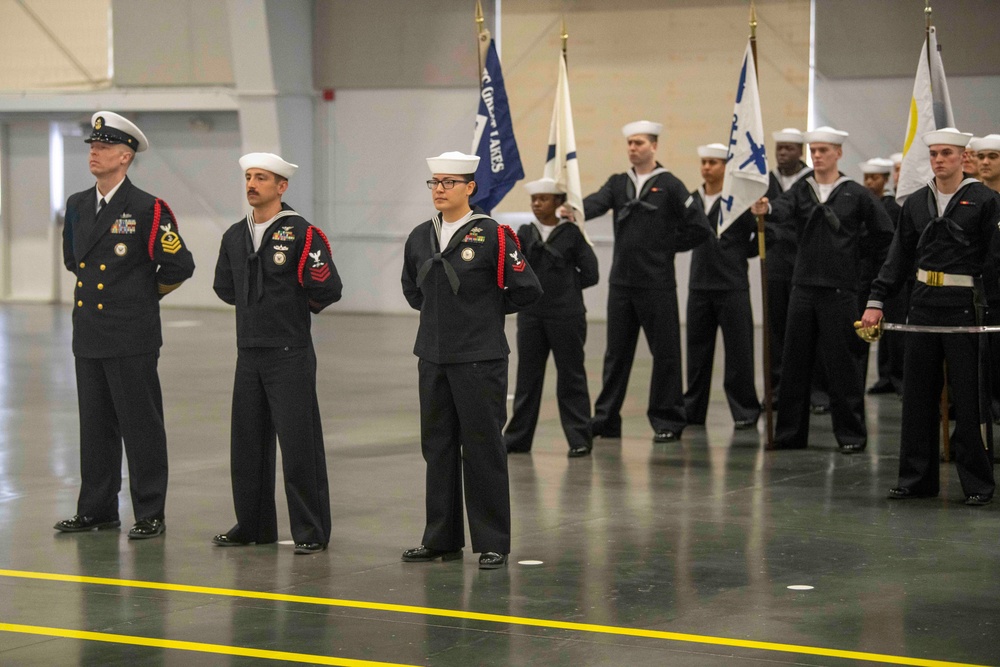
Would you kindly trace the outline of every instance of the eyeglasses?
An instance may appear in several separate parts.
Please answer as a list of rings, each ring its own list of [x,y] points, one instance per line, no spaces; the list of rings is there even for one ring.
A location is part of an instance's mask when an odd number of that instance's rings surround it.
[[[426,181],[427,187],[433,191],[439,185],[443,186],[444,189],[449,190],[454,188],[457,183],[467,183],[471,182],[467,180],[445,179],[443,180],[431,179]]]

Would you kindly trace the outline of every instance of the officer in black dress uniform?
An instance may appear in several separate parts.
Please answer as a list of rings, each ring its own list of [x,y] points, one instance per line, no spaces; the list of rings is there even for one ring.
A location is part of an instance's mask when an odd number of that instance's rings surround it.
[[[520,227],[517,233],[523,253],[537,276],[544,292],[536,303],[518,313],[517,341],[518,357],[517,378],[512,418],[504,433],[507,452],[530,452],[539,413],[546,365],[550,350],[554,358],[557,372],[556,394],[562,426],[569,446],[568,457],[588,456],[592,448],[590,401],[584,364],[584,350],[587,328],[582,290],[598,283],[598,259],[580,227],[565,219],[560,220],[555,213],[567,198],[554,180],[545,178],[526,184],[536,221]]]
[[[601,189],[584,200],[585,218],[591,220],[612,209],[615,241],[609,283],[607,318],[607,345],[605,353],[602,390],[596,401],[592,426],[593,435],[607,438],[621,437],[621,413],[640,329],[644,330],[653,358],[647,415],[654,432],[653,442],[677,441],[686,423],[681,366],[680,335],[674,267],[674,254],[691,249],[713,234],[703,212],[682,182],[656,161],[655,154],[662,125],[644,120],[627,124],[621,129],[628,143],[628,154],[632,167],[626,172],[611,176]]]
[[[976,151],[979,180],[1000,198],[1000,134],[990,134],[980,138],[974,138],[969,145]],[[1000,333],[989,333],[988,338],[990,373],[989,377],[993,423],[1000,424]],[[1000,290],[988,290],[986,294],[988,305],[985,322],[990,325],[1000,325]],[[984,282],[989,283],[984,273]]]
[[[281,199],[298,167],[271,153],[251,153],[239,158],[252,211],[224,233],[214,278],[214,290],[223,301],[236,307],[237,353],[231,428],[231,475],[237,524],[226,533],[214,536],[213,542],[221,547],[272,543],[278,540],[275,495],[276,436],[281,448],[284,481],[295,554],[311,554],[327,549],[331,528],[329,489],[323,435],[316,390],[316,358],[311,339],[311,313],[317,313],[341,298],[343,285],[332,259],[328,241],[320,229],[311,225]]]
[[[805,134],[815,169],[773,203],[763,198],[750,209],[755,214],[769,213],[782,224],[793,226],[797,232],[798,246],[786,334],[775,441],[775,449],[799,449],[808,446],[810,382],[815,361],[819,357],[830,389],[832,426],[841,452],[848,454],[864,452],[867,440],[864,404],[864,383],[857,363],[843,363],[858,358],[857,345],[862,344],[852,328],[858,314],[857,287],[863,261],[867,255],[880,262],[892,237],[892,224],[883,207],[865,187],[845,177],[837,167],[846,133],[826,126]]]
[[[175,218],[165,202],[133,186],[126,173],[137,153],[148,149],[147,137],[132,122],[107,110],[93,115],[89,162],[97,186],[68,197],[63,236],[64,264],[77,278],[73,316],[73,350],[75,358],[80,418],[81,488],[75,517],[56,523],[55,529],[66,533],[120,527],[117,497],[121,487],[122,444],[127,455],[130,492],[136,522],[127,535],[132,539],[153,538],[163,533],[168,467],[161,389],[156,369],[162,343],[158,301],[193,274],[194,260],[180,237]]]
[[[725,352],[724,388],[736,430],[750,429],[755,425],[761,410],[754,382],[754,330],[748,278],[748,258],[758,255],[755,218],[747,211],[728,226],[720,236],[713,235],[692,250],[687,309],[687,389],[684,396],[688,424],[705,424],[708,406],[717,332],[721,328]],[[705,211],[711,224],[719,225],[720,206],[728,149],[724,144],[710,144],[698,147],[704,184],[691,193],[697,205]]]
[[[539,283],[520,250],[513,230],[496,222],[480,210],[469,207],[469,198],[477,191],[473,178],[480,157],[450,152],[426,160],[433,178],[427,181],[438,215],[414,228],[405,244],[401,281],[405,299],[421,316],[414,351],[418,361],[422,452],[426,465],[426,526],[420,546],[402,552],[403,562],[459,559],[465,544],[463,512],[463,486],[473,550],[480,553],[480,569],[503,568],[510,550],[510,510],[507,459],[502,432],[505,421],[509,347],[504,332],[505,314],[530,306],[542,295]]]
[[[1000,204],[994,193],[981,183],[962,174],[962,154],[972,135],[948,128],[923,134],[922,140],[928,145],[934,180],[905,199],[889,255],[872,287],[869,304],[862,318],[862,326],[873,327],[881,320],[883,303],[916,271],[916,279],[911,297],[908,324],[935,326],[974,326],[982,323],[984,267],[993,264],[992,280],[996,281],[996,268],[1000,263],[1000,246],[996,243]],[[988,448],[992,438],[992,427],[985,395],[982,335],[907,332],[905,340],[905,367],[898,485],[889,491],[890,500],[937,496],[939,492],[939,400],[944,380],[943,363],[946,363],[956,424],[951,441],[954,448],[956,466],[967,505],[985,505],[991,501],[996,486]]]
[[[771,365],[771,384],[773,396],[776,397],[780,386],[782,357],[797,246],[794,228],[769,225],[766,233],[769,341]],[[770,174],[769,187],[765,197],[772,201],[788,190],[811,170],[802,160],[804,139],[801,131],[795,128],[785,128],[778,132],[774,132],[776,167]]]
[[[903,348],[903,332],[885,331],[879,339],[877,350],[877,365],[878,379],[866,392],[871,395],[895,393],[902,396]],[[895,226],[898,220],[900,207],[895,201],[894,190],[887,185],[895,164],[891,159],[873,158],[859,165],[864,177],[864,184],[881,203]],[[901,289],[893,298],[887,300],[884,305],[884,313],[887,321],[897,323],[905,323],[910,284]],[[868,300],[868,290],[882,265],[873,265],[863,273],[864,291],[858,295],[863,299],[861,306],[863,311]],[[862,373],[867,370],[868,355],[863,355]]]

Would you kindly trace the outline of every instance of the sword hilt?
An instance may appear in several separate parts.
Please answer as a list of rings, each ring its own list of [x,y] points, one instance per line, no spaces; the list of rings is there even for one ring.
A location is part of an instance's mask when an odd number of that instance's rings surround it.
[[[882,324],[884,320],[880,319],[878,323],[875,325],[867,327],[863,326],[861,321],[857,321],[854,323],[855,333],[863,340],[869,343],[877,342],[881,337],[883,330]]]

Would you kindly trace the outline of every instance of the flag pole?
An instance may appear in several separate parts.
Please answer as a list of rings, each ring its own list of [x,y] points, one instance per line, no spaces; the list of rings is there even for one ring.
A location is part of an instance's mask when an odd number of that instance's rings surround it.
[[[951,461],[950,442],[949,399],[947,372],[947,364],[945,361],[943,372],[944,379],[940,402],[941,440],[942,448],[941,459],[945,461]],[[930,36],[932,25],[932,9],[930,5],[930,0],[925,0],[925,43],[927,47],[928,72],[933,73],[932,65],[933,59],[930,46]],[[930,75],[929,82],[933,96],[933,75]]]
[[[768,287],[768,276],[766,259],[765,236],[765,223],[763,214],[756,217],[760,265],[762,306],[763,315],[762,322],[762,346],[765,405],[765,449],[770,450],[774,448],[773,411],[773,390],[771,378],[771,362]],[[750,17],[749,21],[751,53],[754,61],[755,74],[759,83],[759,76],[757,68],[757,50],[756,33],[757,21],[754,0],[750,1]]]
[[[565,61],[567,58],[567,52],[568,34],[566,26],[565,18],[563,15],[561,26],[561,34],[562,54]]]
[[[476,0],[475,18],[475,22],[477,26],[477,52],[478,62],[477,79],[479,82],[479,87],[482,88],[483,55],[484,29],[484,24],[485,20],[480,0]]]

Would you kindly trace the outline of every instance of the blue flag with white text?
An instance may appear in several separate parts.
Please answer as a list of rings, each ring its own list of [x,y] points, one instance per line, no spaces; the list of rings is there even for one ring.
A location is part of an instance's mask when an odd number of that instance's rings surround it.
[[[517,181],[525,178],[513,130],[507,96],[494,40],[490,39],[481,76],[481,91],[472,150],[481,159],[475,175],[478,191],[470,203],[480,207],[489,213],[513,187]]]

